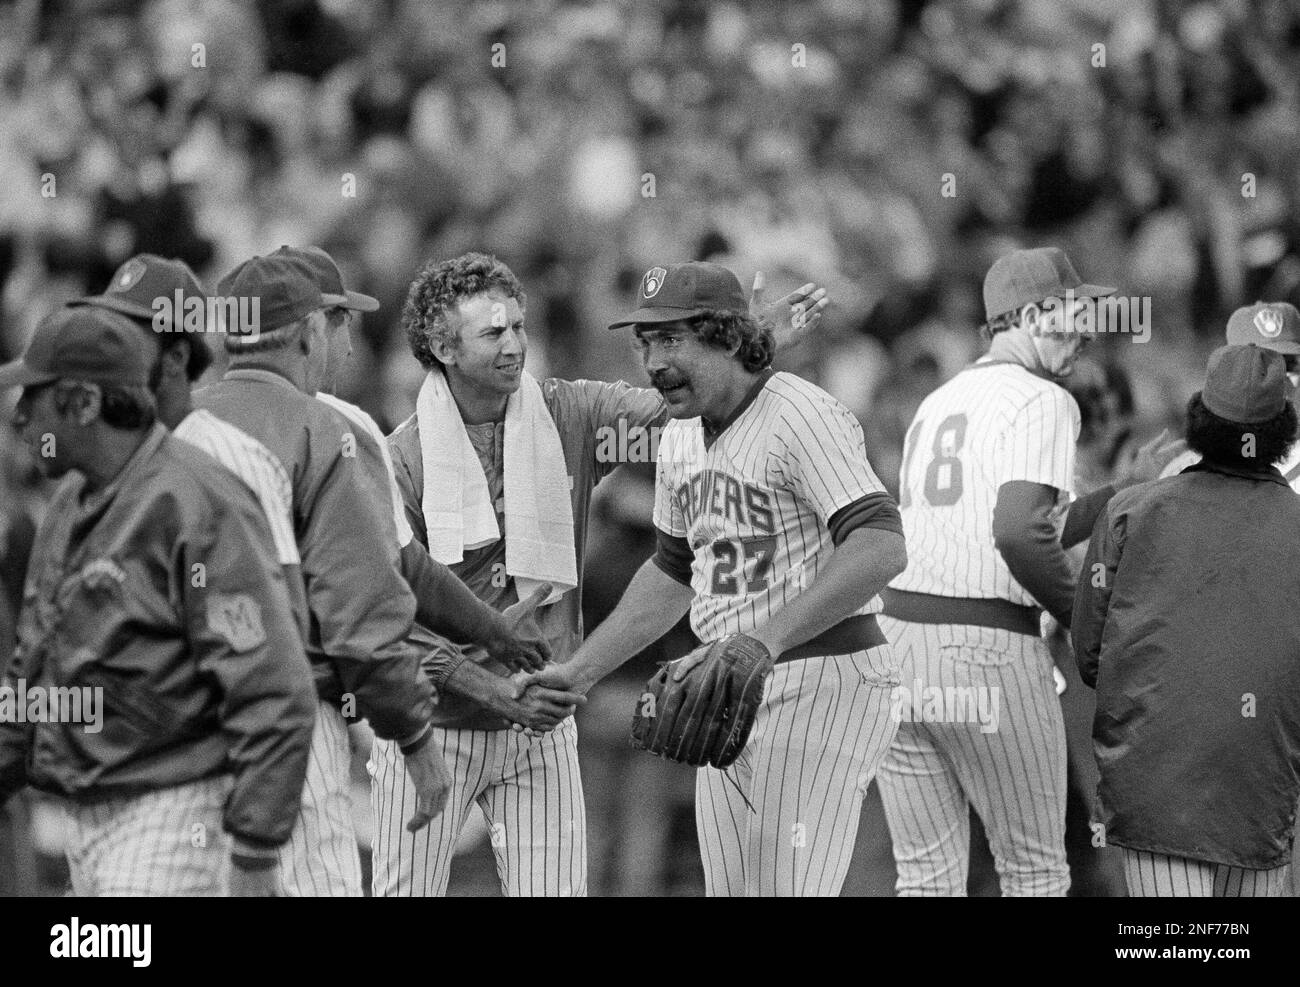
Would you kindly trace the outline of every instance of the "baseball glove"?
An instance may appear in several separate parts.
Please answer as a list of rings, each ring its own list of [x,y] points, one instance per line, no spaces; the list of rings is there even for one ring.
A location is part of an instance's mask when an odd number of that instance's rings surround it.
[[[742,633],[700,646],[684,658],[664,665],[649,681],[636,706],[633,719],[632,746],[685,764],[726,768],[736,760],[747,741],[763,698],[765,683],[775,664],[767,648],[760,642]],[[681,662],[702,655],[703,659],[693,666],[680,682],[673,681],[673,674]]]

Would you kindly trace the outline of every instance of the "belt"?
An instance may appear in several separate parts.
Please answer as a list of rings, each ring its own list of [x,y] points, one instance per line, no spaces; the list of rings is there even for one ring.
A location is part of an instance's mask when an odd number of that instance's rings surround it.
[[[891,618],[913,623],[971,625],[1005,630],[1037,637],[1041,635],[1041,611],[1036,607],[1019,605],[1000,598],[955,598],[886,588],[881,594],[885,614]]]
[[[786,651],[776,658],[777,663],[804,658],[845,654],[880,646],[889,643],[874,615],[857,615],[847,618],[809,640]]]

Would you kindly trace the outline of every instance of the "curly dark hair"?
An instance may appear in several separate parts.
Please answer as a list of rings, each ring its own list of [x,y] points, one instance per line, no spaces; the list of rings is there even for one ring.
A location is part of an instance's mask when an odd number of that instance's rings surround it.
[[[1251,424],[1234,422],[1216,415],[1203,404],[1201,392],[1196,392],[1188,403],[1186,438],[1189,446],[1209,461],[1232,467],[1262,470],[1283,460],[1295,440],[1300,419],[1293,404],[1288,400],[1281,412],[1265,422]],[[1249,436],[1253,436],[1253,457],[1244,454]]]
[[[519,281],[509,267],[492,256],[474,251],[449,260],[428,263],[412,281],[402,313],[401,322],[413,355],[428,370],[443,365],[434,354],[432,344],[436,338],[455,344],[456,339],[447,322],[447,313],[463,300],[485,292],[496,290],[518,301],[522,309],[526,304],[526,296]]]
[[[728,350],[738,346],[735,355],[747,372],[755,373],[769,367],[773,360],[776,348],[772,328],[747,313],[728,310],[706,310],[691,320],[691,329],[708,345]]]

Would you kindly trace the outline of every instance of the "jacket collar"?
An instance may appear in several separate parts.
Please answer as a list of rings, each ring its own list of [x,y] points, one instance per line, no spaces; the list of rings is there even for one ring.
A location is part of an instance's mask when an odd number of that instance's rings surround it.
[[[1182,473],[1197,472],[1215,472],[1219,474],[1258,481],[1268,481],[1277,483],[1290,489],[1290,485],[1285,478],[1273,465],[1261,470],[1251,470],[1203,460],[1185,468]]]
[[[169,433],[161,423],[155,422],[144,440],[131,456],[116,476],[105,486],[85,496],[81,503],[79,513],[82,518],[92,516],[113,500],[126,482],[138,469],[142,463],[151,458]]]
[[[243,367],[229,370],[223,375],[222,380],[242,380],[278,384],[294,390],[298,390],[291,380],[279,373],[272,370],[253,367]]]

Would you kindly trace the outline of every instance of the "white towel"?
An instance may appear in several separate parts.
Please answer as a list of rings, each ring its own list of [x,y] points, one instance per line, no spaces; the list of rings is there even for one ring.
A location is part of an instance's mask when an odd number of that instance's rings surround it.
[[[570,481],[558,432],[536,379],[524,371],[519,389],[508,398],[504,431],[504,484],[507,574],[515,578],[517,595],[524,600],[542,583],[552,583],[552,593],[544,603],[552,603],[577,585],[576,557]],[[422,507],[432,557],[448,566],[463,561],[464,551],[490,544],[501,538],[485,474],[443,374],[435,369],[426,376],[417,398],[416,411],[424,480]]]

